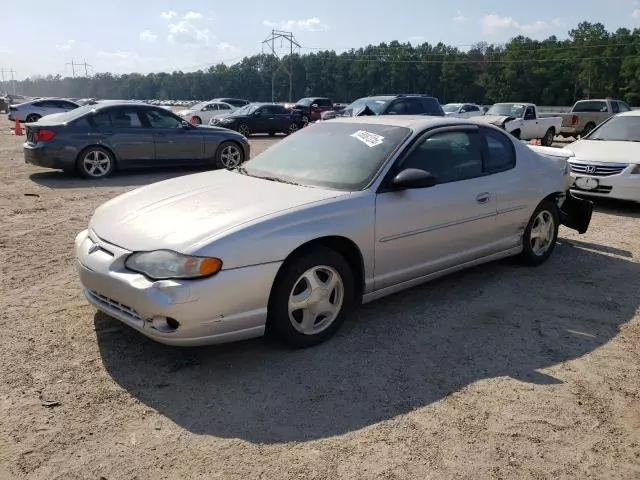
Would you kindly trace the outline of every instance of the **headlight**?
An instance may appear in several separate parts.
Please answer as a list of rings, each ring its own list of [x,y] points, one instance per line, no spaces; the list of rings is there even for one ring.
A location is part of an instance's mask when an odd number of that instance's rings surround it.
[[[235,120],[231,118],[223,118],[218,120],[222,123],[231,123]]]
[[[137,252],[128,256],[125,262],[125,268],[144,275],[154,280],[173,279],[193,279],[211,276],[219,272],[222,267],[222,260],[211,257],[200,257],[184,255],[170,250],[158,250],[147,252]]]
[[[630,173],[633,174],[639,174],[640,176],[640,164],[637,164]]]

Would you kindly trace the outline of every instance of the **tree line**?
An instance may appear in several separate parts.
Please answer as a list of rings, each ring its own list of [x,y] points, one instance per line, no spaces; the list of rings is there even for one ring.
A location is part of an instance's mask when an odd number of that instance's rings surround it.
[[[601,23],[582,22],[560,41],[555,35],[541,41],[519,36],[502,45],[479,43],[466,50],[440,43],[415,45],[393,41],[337,53],[329,50],[290,56],[279,62],[275,57],[261,54],[246,57],[234,65],[219,64],[193,72],[183,72],[115,75],[110,73],[98,73],[88,78],[50,76],[29,78],[16,83],[19,93],[31,96],[85,97],[107,99],[170,99],[193,100],[226,96],[244,98],[256,101],[270,101],[273,93],[276,101],[289,101],[289,70],[293,81],[293,100],[306,96],[327,96],[338,102],[349,102],[363,96],[384,93],[429,93],[439,98],[442,103],[460,101],[489,104],[501,101],[528,101],[543,105],[569,105],[580,98],[611,97],[624,99],[633,106],[640,106],[640,29],[631,30],[624,28],[609,33]]]

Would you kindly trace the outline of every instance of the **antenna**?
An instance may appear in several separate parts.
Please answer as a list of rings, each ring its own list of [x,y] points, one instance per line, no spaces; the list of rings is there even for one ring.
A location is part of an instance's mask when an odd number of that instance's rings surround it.
[[[272,75],[272,102],[275,102],[275,77],[280,68],[283,64],[282,60],[275,50],[275,40],[280,38],[281,44],[288,42],[289,44],[289,60],[288,65],[284,65],[289,77],[289,103],[292,99],[293,73],[293,61],[294,45],[298,50],[302,47],[295,38],[292,32],[276,30],[272,30],[271,35],[262,42],[263,48],[264,50],[264,44],[268,46],[272,54],[279,62],[278,66],[274,71]]]

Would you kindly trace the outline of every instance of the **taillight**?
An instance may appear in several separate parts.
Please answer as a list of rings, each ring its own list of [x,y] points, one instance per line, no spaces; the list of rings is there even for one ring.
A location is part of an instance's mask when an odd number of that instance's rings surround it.
[[[578,124],[580,120],[579,116],[575,115],[573,115],[572,118],[572,125],[574,125]]]
[[[55,135],[55,131],[51,130],[42,129],[35,132],[34,133],[33,137],[35,142],[44,141],[48,141],[54,138]]]

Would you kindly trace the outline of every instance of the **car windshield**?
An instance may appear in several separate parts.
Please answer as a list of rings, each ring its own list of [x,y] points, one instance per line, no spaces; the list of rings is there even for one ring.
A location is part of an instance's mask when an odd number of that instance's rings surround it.
[[[242,107],[234,111],[236,112],[233,113],[240,115],[247,115],[253,113],[260,105],[253,104],[249,104]]]
[[[367,186],[387,159],[410,133],[410,128],[396,126],[360,123],[327,122],[317,124],[299,131],[267,149],[243,165],[243,171],[248,175],[304,185],[349,191],[360,190]]]
[[[344,109],[352,112],[356,111],[366,106],[370,108],[375,114],[380,114],[384,106],[389,100],[384,99],[368,98],[362,98],[353,102]]]
[[[459,109],[461,106],[461,104],[447,104],[442,107],[444,112],[447,113],[456,113]]]
[[[506,116],[521,117],[525,109],[525,106],[521,104],[510,104],[495,104],[488,110],[486,114],[489,115]]]
[[[301,99],[297,102],[296,103],[297,105],[306,106],[310,106],[312,102],[313,99],[309,98],[305,98]]]
[[[587,137],[587,140],[598,140],[640,142],[640,116],[615,116],[602,124]]]
[[[199,111],[211,102],[201,102],[199,103],[198,103],[189,107],[190,110]]]

